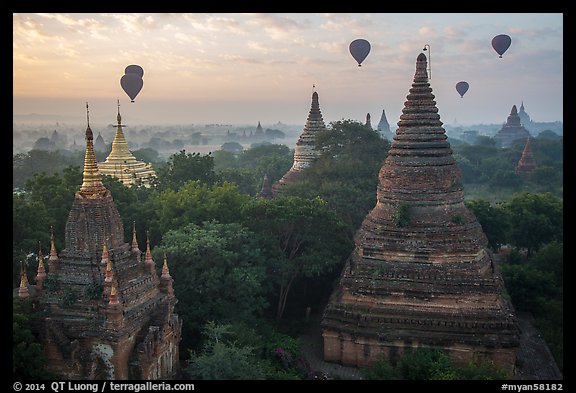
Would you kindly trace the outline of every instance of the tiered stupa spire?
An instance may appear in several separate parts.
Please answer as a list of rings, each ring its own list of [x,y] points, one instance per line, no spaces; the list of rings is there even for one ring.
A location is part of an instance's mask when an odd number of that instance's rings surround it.
[[[526,144],[523,151],[522,155],[515,169],[516,174],[522,177],[526,177],[532,173],[536,168],[536,163],[534,159],[531,147],[531,138],[527,138]]]
[[[98,164],[101,173],[118,178],[125,185],[135,184],[140,179],[145,186],[150,186],[150,180],[157,175],[151,165],[137,160],[129,149],[126,139],[122,130],[125,125],[121,125],[121,117],[119,109],[120,105],[118,101],[117,125],[115,137],[112,143],[112,149],[105,161]]]
[[[87,117],[87,128],[85,133],[86,145],[83,175],[83,182],[78,193],[82,196],[90,199],[99,198],[105,195],[107,191],[102,182],[94,152],[93,141],[93,133],[90,127],[89,118],[89,110],[88,103],[86,103]]]
[[[284,185],[295,180],[299,175],[299,173],[307,168],[319,157],[320,153],[315,147],[315,137],[316,133],[326,129],[326,127],[320,110],[318,93],[315,90],[312,95],[312,99],[311,106],[307,120],[299,139],[296,143],[294,157],[293,165],[285,175],[272,186],[272,190],[274,194],[280,193]]]
[[[324,360],[359,366],[371,364],[383,356],[393,362],[410,348],[426,347],[446,350],[455,361],[467,362],[476,354],[488,357],[509,369],[514,367],[518,333],[512,306],[503,296],[503,282],[487,247],[487,240],[477,219],[465,205],[460,173],[441,122],[428,79],[426,55],[417,56],[415,76],[402,112],[396,133],[387,157],[380,171],[376,205],[366,217],[355,236],[356,246],[345,266],[338,286],[333,293],[323,315]]]

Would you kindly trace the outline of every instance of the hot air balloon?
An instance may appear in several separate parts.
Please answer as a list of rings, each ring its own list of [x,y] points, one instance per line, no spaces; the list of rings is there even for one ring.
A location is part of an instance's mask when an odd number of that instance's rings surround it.
[[[503,34],[502,34],[495,36],[492,40],[492,46],[497,53],[499,54],[499,58],[502,58],[502,56],[510,46],[511,44],[511,37],[507,35]]]
[[[134,73],[128,73],[123,75],[120,82],[123,89],[130,98],[132,103],[134,100],[143,87],[143,80],[138,74]]]
[[[364,39],[357,39],[352,41],[349,46],[349,50],[354,59],[358,62],[359,68],[366,57],[367,57],[370,51],[371,47],[370,43]]]
[[[141,79],[143,76],[144,71],[142,67],[138,65],[130,65],[125,68],[125,74],[133,73],[138,74]]]
[[[468,83],[464,81],[461,81],[456,84],[456,88],[457,92],[461,95],[461,99],[462,98],[469,88],[469,84]]]

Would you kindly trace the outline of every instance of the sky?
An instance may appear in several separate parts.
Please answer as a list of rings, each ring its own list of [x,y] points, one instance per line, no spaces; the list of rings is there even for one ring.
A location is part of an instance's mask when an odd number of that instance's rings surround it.
[[[321,111],[325,122],[349,119],[364,122],[370,112],[372,125],[376,126],[384,110],[391,129],[395,129],[414,77],[416,59],[426,45],[430,68],[430,81],[441,119],[446,125],[503,124],[514,105],[523,105],[533,121],[563,121],[563,13],[342,13],[328,14],[304,13],[254,14],[232,13],[149,13],[13,13],[13,115],[41,114],[86,121],[86,101],[90,106],[90,118],[115,123],[118,99],[123,122],[127,124],[264,124],[304,124],[310,109],[312,92],[318,92]],[[120,80],[127,66],[134,64],[144,68],[143,87],[133,103],[121,87]],[[349,44],[360,37],[371,43],[370,52],[360,68],[349,52]],[[509,34],[513,43],[500,59],[491,45],[492,38],[500,34]],[[461,98],[454,86],[460,81],[467,81],[471,88]]]

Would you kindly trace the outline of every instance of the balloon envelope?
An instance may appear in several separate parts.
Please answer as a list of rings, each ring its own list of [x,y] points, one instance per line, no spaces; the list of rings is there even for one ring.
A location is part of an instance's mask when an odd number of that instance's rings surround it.
[[[462,98],[466,92],[467,92],[469,88],[469,84],[468,83],[464,81],[461,81],[456,84],[456,89],[459,94],[460,94]]]
[[[143,76],[144,71],[143,68],[138,65],[130,65],[125,68],[125,74],[133,73],[138,74],[141,79]]]
[[[358,66],[361,66],[361,64],[368,55],[370,51],[371,47],[370,43],[364,39],[357,39],[352,41],[349,46],[349,50],[354,59],[358,62]]]
[[[500,59],[502,56],[510,46],[511,44],[511,37],[507,35],[503,34],[502,34],[495,36],[492,40],[492,46],[495,51],[500,55]]]
[[[133,73],[128,73],[123,75],[121,79],[121,86],[126,93],[130,98],[132,103],[134,100],[143,87],[143,81],[141,77],[137,74]]]

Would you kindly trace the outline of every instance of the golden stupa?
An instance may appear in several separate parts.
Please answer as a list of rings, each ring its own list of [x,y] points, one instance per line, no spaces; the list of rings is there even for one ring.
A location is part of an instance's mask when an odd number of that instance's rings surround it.
[[[112,144],[112,148],[110,153],[104,162],[98,162],[98,168],[101,174],[113,176],[119,179],[124,185],[129,186],[141,181],[144,186],[149,187],[151,179],[157,176],[151,164],[140,161],[138,161],[130,151],[122,130],[121,117],[119,110],[119,104],[118,102],[117,127],[116,133]]]

